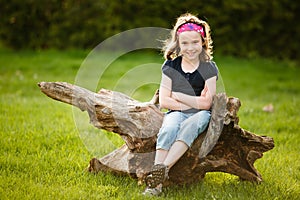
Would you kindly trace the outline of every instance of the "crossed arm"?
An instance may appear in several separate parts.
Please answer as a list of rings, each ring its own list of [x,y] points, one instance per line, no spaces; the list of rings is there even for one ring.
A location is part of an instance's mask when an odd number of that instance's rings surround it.
[[[213,77],[205,81],[205,87],[202,91],[200,96],[193,96],[185,94],[178,92],[174,92],[171,90],[172,86],[172,81],[170,78],[163,74],[161,83],[160,88],[159,98],[160,100],[160,107],[172,110],[186,110],[192,108],[207,110],[211,108],[213,96],[216,94],[216,76]]]

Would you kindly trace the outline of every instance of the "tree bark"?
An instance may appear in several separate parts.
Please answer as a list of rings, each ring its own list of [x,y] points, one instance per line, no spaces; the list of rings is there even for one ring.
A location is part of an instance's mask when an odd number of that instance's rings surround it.
[[[89,171],[94,173],[101,172],[110,172],[122,175],[128,175],[138,179],[141,184],[149,172],[154,162],[156,138],[163,119],[163,114],[156,105],[158,98],[157,92],[150,102],[139,102],[119,92],[102,89],[97,93],[92,92],[78,86],[62,82],[42,82],[38,84],[42,92],[51,98],[77,107],[83,111],[87,111],[89,115],[91,124],[98,128],[113,132],[120,135],[126,143],[123,146],[101,158],[94,158],[90,160]],[[212,117],[208,129],[204,132],[200,134],[191,147],[173,167],[169,170],[169,178],[163,185],[184,184],[188,184],[202,180],[207,172],[224,172],[236,175],[242,179],[255,182],[262,182],[262,175],[255,169],[254,162],[258,159],[262,157],[264,152],[271,150],[274,146],[274,140],[270,137],[257,135],[241,128],[238,124],[239,120],[237,113],[241,105],[239,99],[233,97],[227,98],[225,94],[219,94],[214,97],[212,111]]]

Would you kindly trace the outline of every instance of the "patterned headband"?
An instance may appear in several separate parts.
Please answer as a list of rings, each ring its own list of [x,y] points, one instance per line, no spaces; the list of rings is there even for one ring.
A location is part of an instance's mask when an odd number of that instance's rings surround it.
[[[195,31],[201,34],[204,39],[205,35],[204,28],[202,26],[195,23],[186,23],[182,25],[178,28],[177,32],[177,36],[178,35],[183,32],[188,31]]]

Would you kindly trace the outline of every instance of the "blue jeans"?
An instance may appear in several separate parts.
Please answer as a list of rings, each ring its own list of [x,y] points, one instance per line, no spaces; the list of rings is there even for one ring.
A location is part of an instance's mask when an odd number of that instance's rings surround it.
[[[156,149],[169,150],[175,141],[182,141],[190,147],[199,134],[203,132],[207,127],[209,123],[211,115],[210,111],[204,110],[194,113],[185,113],[178,111],[167,112],[164,117],[164,120],[162,126],[159,131],[157,140]]]

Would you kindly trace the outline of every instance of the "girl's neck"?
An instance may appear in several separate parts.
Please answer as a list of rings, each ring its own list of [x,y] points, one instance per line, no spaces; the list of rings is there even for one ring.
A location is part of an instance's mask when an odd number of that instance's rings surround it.
[[[199,59],[191,60],[187,59],[183,57],[182,60],[182,70],[187,73],[189,72],[193,72],[198,68],[200,64],[200,60]]]

